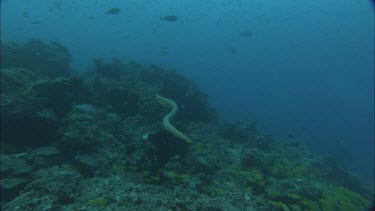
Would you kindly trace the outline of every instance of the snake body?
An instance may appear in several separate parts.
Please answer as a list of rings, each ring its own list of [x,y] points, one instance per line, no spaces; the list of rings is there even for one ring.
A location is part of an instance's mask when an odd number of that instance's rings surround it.
[[[170,133],[176,137],[183,140],[188,143],[191,143],[191,139],[187,136],[185,135],[177,129],[171,124],[171,121],[176,114],[178,110],[178,106],[177,105],[173,100],[166,98],[163,97],[159,95],[155,95],[157,100],[161,105],[171,109],[171,110],[163,119],[163,127]]]

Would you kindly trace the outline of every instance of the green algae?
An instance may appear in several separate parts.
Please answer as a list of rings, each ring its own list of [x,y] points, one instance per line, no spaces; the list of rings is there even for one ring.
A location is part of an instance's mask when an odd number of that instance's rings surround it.
[[[358,194],[341,186],[336,186],[330,185],[326,191],[324,193],[323,197],[320,201],[323,210],[364,210],[369,207],[370,203],[369,201]]]
[[[107,199],[102,197],[98,197],[98,198],[91,200],[88,201],[88,205],[94,206],[97,207],[104,207],[108,206],[108,201]]]

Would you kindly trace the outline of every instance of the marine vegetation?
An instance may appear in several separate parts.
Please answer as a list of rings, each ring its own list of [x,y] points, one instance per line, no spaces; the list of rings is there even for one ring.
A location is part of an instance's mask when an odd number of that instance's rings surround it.
[[[309,147],[297,142],[277,140],[258,130],[255,123],[246,121],[228,122],[219,120],[217,112],[208,104],[207,97],[194,83],[175,72],[152,65],[146,66],[133,62],[123,63],[115,59],[111,62],[98,59],[93,62],[93,68],[84,73],[78,74],[69,67],[70,57],[69,50],[57,43],[46,43],[35,39],[23,44],[1,41],[1,210],[12,210],[365,210],[371,206],[374,192],[352,173],[332,160],[313,153]],[[169,121],[174,116],[173,126]],[[178,127],[183,133],[176,133]],[[159,103],[168,107],[164,108]]]

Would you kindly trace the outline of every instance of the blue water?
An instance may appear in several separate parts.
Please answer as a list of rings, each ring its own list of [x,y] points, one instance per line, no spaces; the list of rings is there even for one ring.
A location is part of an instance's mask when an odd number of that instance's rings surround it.
[[[57,0],[53,1],[37,0],[9,0],[1,2],[1,39],[17,42],[35,38],[60,42],[70,50],[73,57],[72,68],[82,71],[89,67],[93,58],[104,58],[109,60],[114,57],[126,62],[132,60],[142,64],[156,64],[169,69],[174,69],[192,80],[207,94],[212,105],[219,111],[222,118],[235,120],[244,119],[255,121],[260,129],[280,139],[287,139],[291,135],[297,140],[311,144],[318,152],[329,153],[338,146],[342,149],[342,159],[355,171],[368,178],[374,178],[374,9],[368,0],[333,0],[286,0],[282,1],[264,0],[227,0],[205,1],[198,0],[184,1],[169,0],[161,1],[141,0],[113,1],[85,0],[75,1]],[[180,18],[175,22],[160,21],[160,16],[175,15]],[[116,15],[104,14],[107,10],[114,7],[120,8],[120,13]],[[240,36],[245,30],[248,36]]]

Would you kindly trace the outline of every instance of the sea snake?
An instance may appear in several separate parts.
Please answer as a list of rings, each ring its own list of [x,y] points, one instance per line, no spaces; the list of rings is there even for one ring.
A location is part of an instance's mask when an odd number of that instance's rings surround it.
[[[185,141],[188,143],[191,143],[191,139],[187,136],[185,135],[173,126],[170,121],[174,117],[178,110],[178,106],[177,105],[174,101],[163,97],[158,95],[156,95],[156,98],[157,100],[161,105],[166,107],[172,109],[163,119],[163,126],[168,132],[172,134],[176,137]]]

